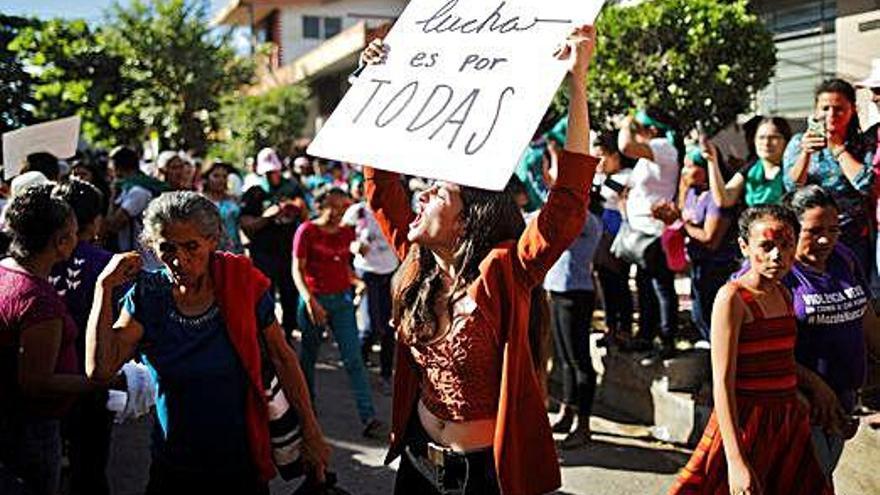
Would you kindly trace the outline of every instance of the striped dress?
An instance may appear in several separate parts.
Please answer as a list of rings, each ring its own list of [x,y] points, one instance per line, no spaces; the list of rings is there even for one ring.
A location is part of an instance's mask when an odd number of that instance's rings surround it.
[[[735,390],[738,420],[738,431],[744,456],[751,467],[764,494],[811,495],[834,494],[833,488],[822,472],[812,444],[808,407],[796,397],[797,382],[794,349],[796,334],[796,322],[793,313],[767,319],[751,292],[740,286],[738,292],[753,315],[754,321],[742,325],[738,343]],[[713,412],[701,440],[691,458],[670,490],[669,494],[704,494],[729,495],[726,460],[716,413]]]

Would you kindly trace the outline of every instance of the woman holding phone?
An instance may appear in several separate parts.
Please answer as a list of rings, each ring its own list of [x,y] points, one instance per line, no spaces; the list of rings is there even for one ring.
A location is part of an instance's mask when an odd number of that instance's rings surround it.
[[[815,112],[805,133],[795,135],[789,143],[783,158],[784,180],[789,191],[808,184],[816,184],[831,194],[840,209],[841,238],[863,264],[868,262],[870,226],[867,201],[871,194],[873,179],[871,165],[874,153],[866,149],[861,138],[859,121],[856,109],[856,93],[852,85],[840,79],[831,79],[820,84],[816,91]]]

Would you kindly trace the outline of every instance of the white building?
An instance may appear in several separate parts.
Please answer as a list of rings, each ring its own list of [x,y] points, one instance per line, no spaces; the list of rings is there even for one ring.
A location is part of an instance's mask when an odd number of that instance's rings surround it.
[[[407,0],[230,0],[212,21],[217,25],[228,25],[250,28],[254,45],[271,44],[272,52],[267,65],[259,70],[259,82],[250,90],[256,94],[277,86],[304,82],[310,84],[313,96],[311,112],[305,135],[313,134],[338,103],[347,88],[347,77],[356,68],[359,54],[373,37],[382,36],[407,5]]]

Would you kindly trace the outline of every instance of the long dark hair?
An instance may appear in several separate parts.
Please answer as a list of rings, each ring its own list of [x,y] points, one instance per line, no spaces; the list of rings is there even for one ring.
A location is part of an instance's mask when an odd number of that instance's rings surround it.
[[[815,94],[815,101],[817,104],[820,95],[828,93],[836,93],[842,95],[849,101],[853,108],[853,114],[847,129],[846,137],[847,141],[859,138],[861,134],[860,121],[858,115],[857,109],[856,90],[851,84],[844,80],[840,79],[829,79],[821,83],[816,87]]]
[[[497,192],[462,186],[460,191],[463,207],[461,212],[462,230],[455,253],[454,266],[458,275],[452,285],[451,296],[445,301],[437,301],[443,287],[443,276],[430,249],[416,245],[412,247],[396,277],[394,287],[394,320],[399,323],[401,340],[409,345],[432,342],[442,338],[449,327],[441,329],[438,324],[437,303],[442,303],[450,317],[455,303],[467,287],[480,276],[480,265],[493,248],[506,241],[516,241],[525,229],[524,219],[509,190]],[[542,289],[537,287],[532,290],[529,332],[534,361],[538,364],[546,353],[544,335],[548,332],[546,299]]]

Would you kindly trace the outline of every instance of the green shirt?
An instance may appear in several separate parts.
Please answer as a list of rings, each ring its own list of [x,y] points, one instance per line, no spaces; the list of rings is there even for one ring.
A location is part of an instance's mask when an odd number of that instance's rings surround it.
[[[781,204],[785,189],[783,178],[784,172],[781,167],[779,171],[774,178],[769,180],[765,177],[765,173],[763,161],[759,159],[748,170],[745,175],[745,202],[748,207],[769,204]]]

